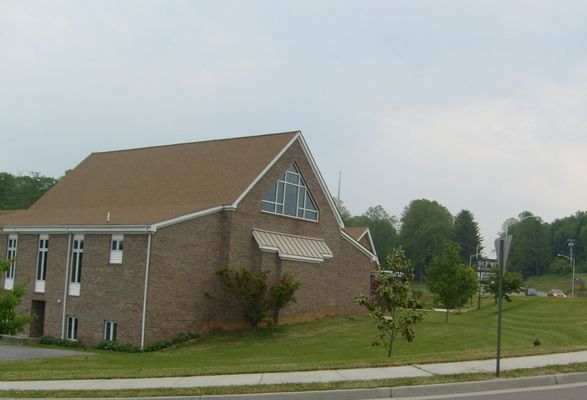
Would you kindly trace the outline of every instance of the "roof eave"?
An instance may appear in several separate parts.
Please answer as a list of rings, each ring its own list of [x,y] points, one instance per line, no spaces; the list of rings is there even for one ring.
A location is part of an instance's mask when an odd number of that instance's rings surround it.
[[[40,226],[6,226],[0,227],[0,232],[5,233],[35,234],[44,233],[62,234],[75,233],[153,233],[154,231],[151,225],[44,225]]]

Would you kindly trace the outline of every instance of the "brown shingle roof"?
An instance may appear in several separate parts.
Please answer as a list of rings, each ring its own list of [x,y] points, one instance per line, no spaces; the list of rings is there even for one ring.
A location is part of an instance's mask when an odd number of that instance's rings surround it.
[[[80,225],[106,225],[106,215],[110,212],[110,224],[125,225],[148,225],[217,206],[232,204],[267,166],[297,135],[298,131],[275,134],[181,144],[92,154],[67,175],[28,210],[0,216],[0,225],[9,226]]]

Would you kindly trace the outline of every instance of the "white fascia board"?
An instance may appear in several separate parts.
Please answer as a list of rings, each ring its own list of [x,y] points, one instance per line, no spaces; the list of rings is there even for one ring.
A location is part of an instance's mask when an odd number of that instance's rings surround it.
[[[366,234],[372,249],[373,249],[373,254],[377,257],[378,257],[374,243],[372,239],[372,236],[368,227],[364,233],[359,240]]]
[[[280,253],[278,253],[280,259],[284,260],[293,261],[297,261],[313,263],[321,263],[325,260],[323,259],[314,258],[308,257],[290,255],[284,255]]]
[[[151,232],[151,226],[147,225],[54,225],[50,226],[5,226],[0,228],[1,232],[6,233],[39,234],[49,234],[86,233],[147,233]]]
[[[236,208],[240,202],[252,189],[261,179],[269,170],[281,157],[291,146],[297,139],[301,137],[301,133],[299,130],[292,140],[286,144],[286,145],[262,171],[235,201],[232,205],[236,210]]]
[[[304,152],[321,187],[330,207],[332,210],[338,223],[340,228],[344,228],[344,223],[332,198],[332,197],[316,163],[303,136],[300,131],[299,139]]]
[[[160,228],[186,221],[211,214],[222,211],[232,211],[236,208],[232,205],[221,205],[192,213],[181,216],[175,218],[160,222],[151,225],[152,232],[156,232]]]
[[[341,230],[340,232],[342,237],[357,248],[366,255],[370,257],[372,261],[375,261],[380,266],[379,262],[378,257],[367,249],[348,234]]]

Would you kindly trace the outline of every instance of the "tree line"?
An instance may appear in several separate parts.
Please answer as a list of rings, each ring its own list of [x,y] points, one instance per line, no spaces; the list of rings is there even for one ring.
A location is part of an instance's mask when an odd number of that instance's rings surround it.
[[[0,210],[16,210],[27,209],[58,181],[58,179],[41,175],[37,172],[32,172],[25,175],[14,175],[4,172],[0,172]]]
[[[365,213],[359,216],[352,216],[341,202],[339,206],[343,220],[347,226],[365,226],[369,227],[379,257],[385,269],[385,261],[395,248],[402,247],[406,256],[415,270],[416,280],[422,281],[433,259],[443,254],[449,244],[453,244],[462,263],[469,265],[472,256],[481,251],[482,240],[479,230],[478,224],[469,210],[462,210],[454,217],[447,208],[435,201],[424,199],[418,199],[411,202],[404,209],[400,219],[394,216],[389,215],[381,205],[369,207]]]
[[[560,255],[570,257],[570,250],[569,243],[572,243],[573,251],[577,272],[587,272],[587,211],[578,211],[573,215],[558,219],[550,223],[545,222],[538,216],[525,210],[516,217],[505,221],[500,235],[505,235],[507,229],[507,234],[513,236],[508,265],[511,270],[520,273],[526,278],[530,276],[541,275],[548,273],[570,273],[572,268],[570,260]]]
[[[365,213],[357,216],[352,216],[342,202],[337,202],[343,220],[347,226],[369,226],[379,258],[384,263],[394,248],[402,247],[415,270],[416,280],[422,281],[434,257],[442,255],[448,244],[457,244],[461,262],[467,265],[471,264],[472,259],[483,251],[482,240],[477,223],[472,212],[464,208],[453,217],[446,207],[435,201],[424,199],[411,201],[404,209],[399,219],[395,216],[391,215],[380,205],[369,207]],[[508,264],[509,271],[520,273],[524,278],[547,273],[569,273],[572,267],[569,259],[562,256],[570,256],[569,242],[573,247],[573,257],[576,263],[576,272],[587,272],[587,212],[579,211],[570,216],[558,219],[549,224],[530,212],[526,211],[504,221],[498,236],[513,235]]]

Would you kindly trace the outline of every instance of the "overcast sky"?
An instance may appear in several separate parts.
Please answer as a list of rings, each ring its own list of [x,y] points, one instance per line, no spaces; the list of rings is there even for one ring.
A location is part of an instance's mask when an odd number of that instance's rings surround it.
[[[587,1],[390,1],[46,1],[0,0],[0,170],[17,174],[35,171],[57,178],[92,152],[301,129],[332,193],[337,194],[338,171],[342,171],[342,199],[353,214],[363,213],[368,206],[380,204],[397,217],[411,200],[425,198],[438,201],[455,214],[462,209],[473,211],[486,241],[491,244],[504,220],[527,209],[549,221],[586,209],[587,131]]]

